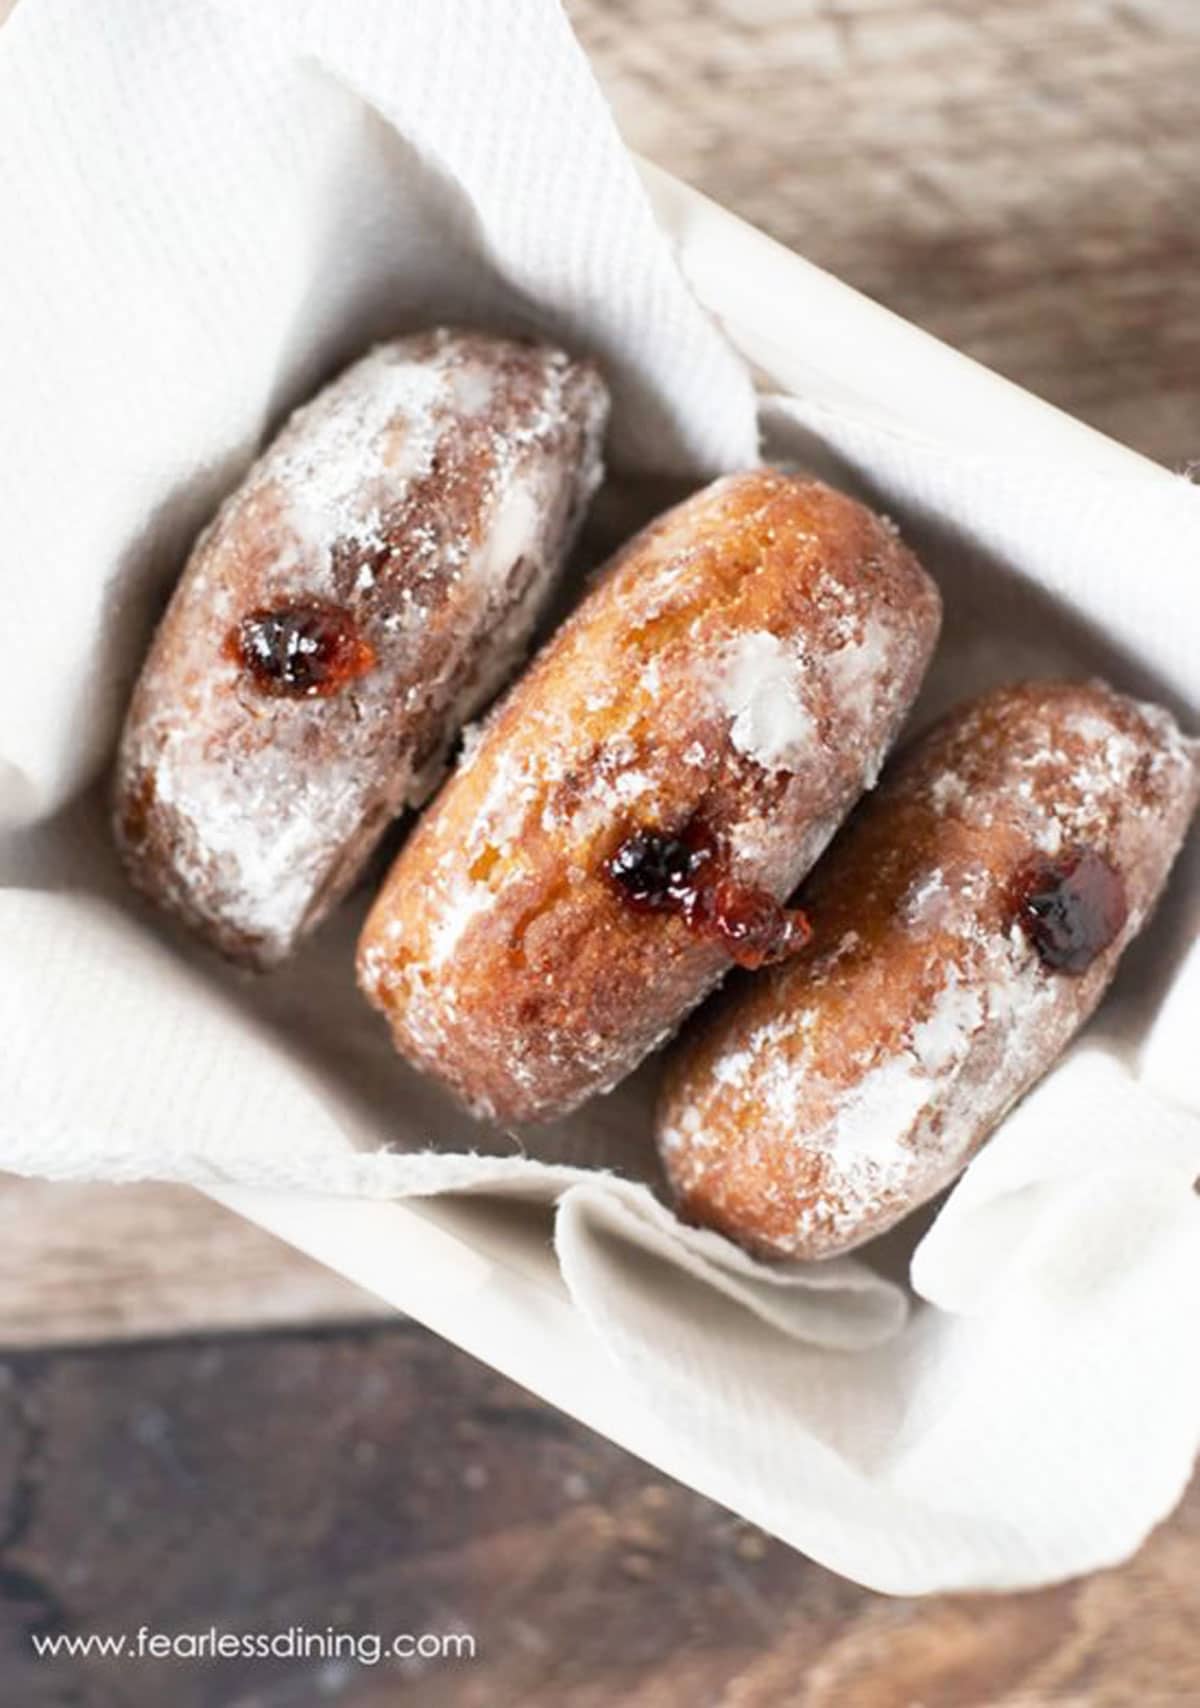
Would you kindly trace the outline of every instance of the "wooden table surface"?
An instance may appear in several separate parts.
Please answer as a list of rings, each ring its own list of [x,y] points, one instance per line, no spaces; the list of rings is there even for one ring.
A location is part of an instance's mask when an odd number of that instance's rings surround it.
[[[0,1346],[0,1593],[0,1702],[26,1708],[291,1708],[332,1700],[356,1708],[413,1700],[434,1708],[1021,1708],[1162,1708],[1200,1704],[1194,1585],[1200,1580],[1200,1496],[1194,1494],[1130,1565],[1087,1581],[1024,1596],[888,1601],[844,1583],[579,1428],[413,1325],[385,1320],[365,1296],[191,1194],[165,1189],[51,1188],[9,1181],[0,1194]],[[630,143],[834,272],[1035,391],[1174,467],[1200,457],[1200,8],[1197,0],[567,0]],[[142,1623],[161,1629],[470,1629],[480,1658],[402,1672],[310,1662],[120,1667],[111,1662],[33,1663],[28,1629],[114,1630]]]

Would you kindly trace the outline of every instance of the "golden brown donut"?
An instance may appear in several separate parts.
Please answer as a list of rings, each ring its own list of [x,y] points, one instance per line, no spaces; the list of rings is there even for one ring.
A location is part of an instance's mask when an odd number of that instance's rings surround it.
[[[751,965],[790,951],[804,929],[780,907],[862,790],[872,782],[921,681],[940,623],[938,592],[891,527],[859,504],[819,483],[759,468],[720,480],[664,515],[625,548],[493,715],[397,860],[362,933],[358,963],[362,988],[389,1020],[398,1049],[447,1083],[474,1111],[508,1121],[556,1116],[625,1076],[738,959]]]
[[[952,1181],[1013,1103],[1046,1070],[1100,1001],[1125,946],[1143,924],[1165,881],[1198,800],[1200,744],[1186,741],[1166,711],[1119,696],[1105,685],[1051,682],[1002,688],[952,713],[902,758],[831,849],[802,894],[815,935],[791,963],[729,991],[685,1034],[668,1065],[657,1121],[658,1144],[682,1214],[768,1257],[821,1258],[842,1252],[885,1230]]]
[[[129,710],[117,764],[115,826],[126,867],[137,886],[233,958],[264,968],[281,960],[353,883],[392,817],[425,793],[451,738],[512,670],[599,479],[607,393],[595,369],[550,347],[441,328],[384,344],[356,363],[293,417],[198,541],[151,648]]]

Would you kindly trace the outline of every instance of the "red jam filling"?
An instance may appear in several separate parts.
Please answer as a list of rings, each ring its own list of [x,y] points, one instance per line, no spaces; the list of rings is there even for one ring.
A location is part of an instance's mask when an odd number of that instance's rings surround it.
[[[1046,968],[1074,975],[1082,974],[1116,938],[1127,920],[1128,906],[1122,877],[1104,857],[1091,847],[1080,847],[1055,860],[1045,856],[1034,857],[1019,871],[1014,887],[1015,915]]]
[[[337,606],[316,600],[301,600],[275,608],[256,610],[243,617],[227,639],[225,652],[237,662],[261,693],[270,696],[300,698],[329,697],[373,667],[377,657],[348,612]]]
[[[674,913],[697,937],[718,942],[738,965],[752,969],[785,959],[806,945],[812,933],[803,912],[782,906],[768,891],[736,881],[722,864],[716,839],[704,826],[694,820],[676,835],[640,829],[625,838],[605,864],[606,876],[627,906],[637,913]]]

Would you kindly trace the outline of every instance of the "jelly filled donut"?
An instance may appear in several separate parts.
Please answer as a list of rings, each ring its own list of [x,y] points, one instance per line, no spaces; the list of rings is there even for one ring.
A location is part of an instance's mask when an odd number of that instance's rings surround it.
[[[392,817],[424,794],[452,737],[512,670],[601,476],[600,443],[607,412],[607,392],[595,369],[553,348],[442,328],[375,348],[296,413],[199,539],[155,639],[134,695],[118,755],[115,822],[118,843],[135,884],[231,957],[264,968],[284,958],[353,883]]]
[[[1124,948],[1144,922],[1165,881],[1198,798],[1200,744],[1185,741],[1167,712],[1119,696],[1103,684],[1053,683],[1005,687],[949,715],[907,754],[850,823],[802,893],[814,937],[791,963],[725,994],[681,1040],[668,1066],[657,1121],[659,1147],[682,1213],[763,1255],[817,1259],[844,1251],[883,1231],[938,1192],[959,1172],[1017,1098],[1041,1076],[1100,1001]]]
[[[476,1112],[506,1121],[554,1117],[621,1079],[736,962],[754,966],[792,953],[807,935],[803,920],[782,905],[882,762],[923,676],[941,620],[938,592],[889,524],[826,485],[759,468],[719,480],[661,517],[627,546],[489,719],[396,862],[361,935],[361,987],[389,1021],[399,1050],[448,1084]]]

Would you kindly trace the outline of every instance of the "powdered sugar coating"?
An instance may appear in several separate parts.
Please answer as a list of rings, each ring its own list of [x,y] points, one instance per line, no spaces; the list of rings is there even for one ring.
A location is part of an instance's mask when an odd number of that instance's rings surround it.
[[[663,517],[628,545],[496,712],[396,863],[362,936],[359,966],[363,990],[388,1015],[399,1049],[449,1083],[475,1111],[507,1120],[548,1118],[619,1081],[720,978],[731,964],[719,946],[698,940],[678,917],[632,913],[605,875],[605,863],[623,837],[642,829],[673,834],[697,815],[717,842],[732,878],[786,898],[872,775],[916,692],[937,633],[937,592],[911,555],[869,511],[821,485],[762,468],[720,480]],[[834,659],[872,636],[873,663],[838,685]]]
[[[457,727],[512,673],[600,476],[607,393],[593,368],[549,347],[442,329],[382,344],[297,411],[199,541],[151,650],[127,720],[118,765],[116,831],[134,881],[231,955],[265,967],[281,959],[351,885],[390,819],[428,792]],[[264,698],[246,678],[229,646],[230,631],[248,612],[281,608],[297,600],[318,600],[349,616],[370,646],[375,666],[329,699]]]
[[[686,1213],[765,1253],[810,1258],[842,1252],[885,1228],[947,1185],[1022,1091],[1041,1075],[1098,1003],[1121,953],[1157,898],[1197,800],[1200,745],[1186,742],[1168,714],[1096,684],[1031,684],[992,693],[944,721],[911,753],[849,827],[803,895],[816,933],[808,954],[749,986],[698,1024],[669,1069],[657,1126],[661,1153]],[[1078,978],[1047,970],[1015,918],[1012,878],[1026,860],[1084,845],[1100,852],[1122,875],[1130,918],[1117,940]]]
[[[806,663],[802,652],[768,631],[750,631],[732,640],[717,683],[717,699],[731,719],[729,735],[733,745],[768,771],[795,769],[814,742],[816,732],[805,702],[804,679]]]

